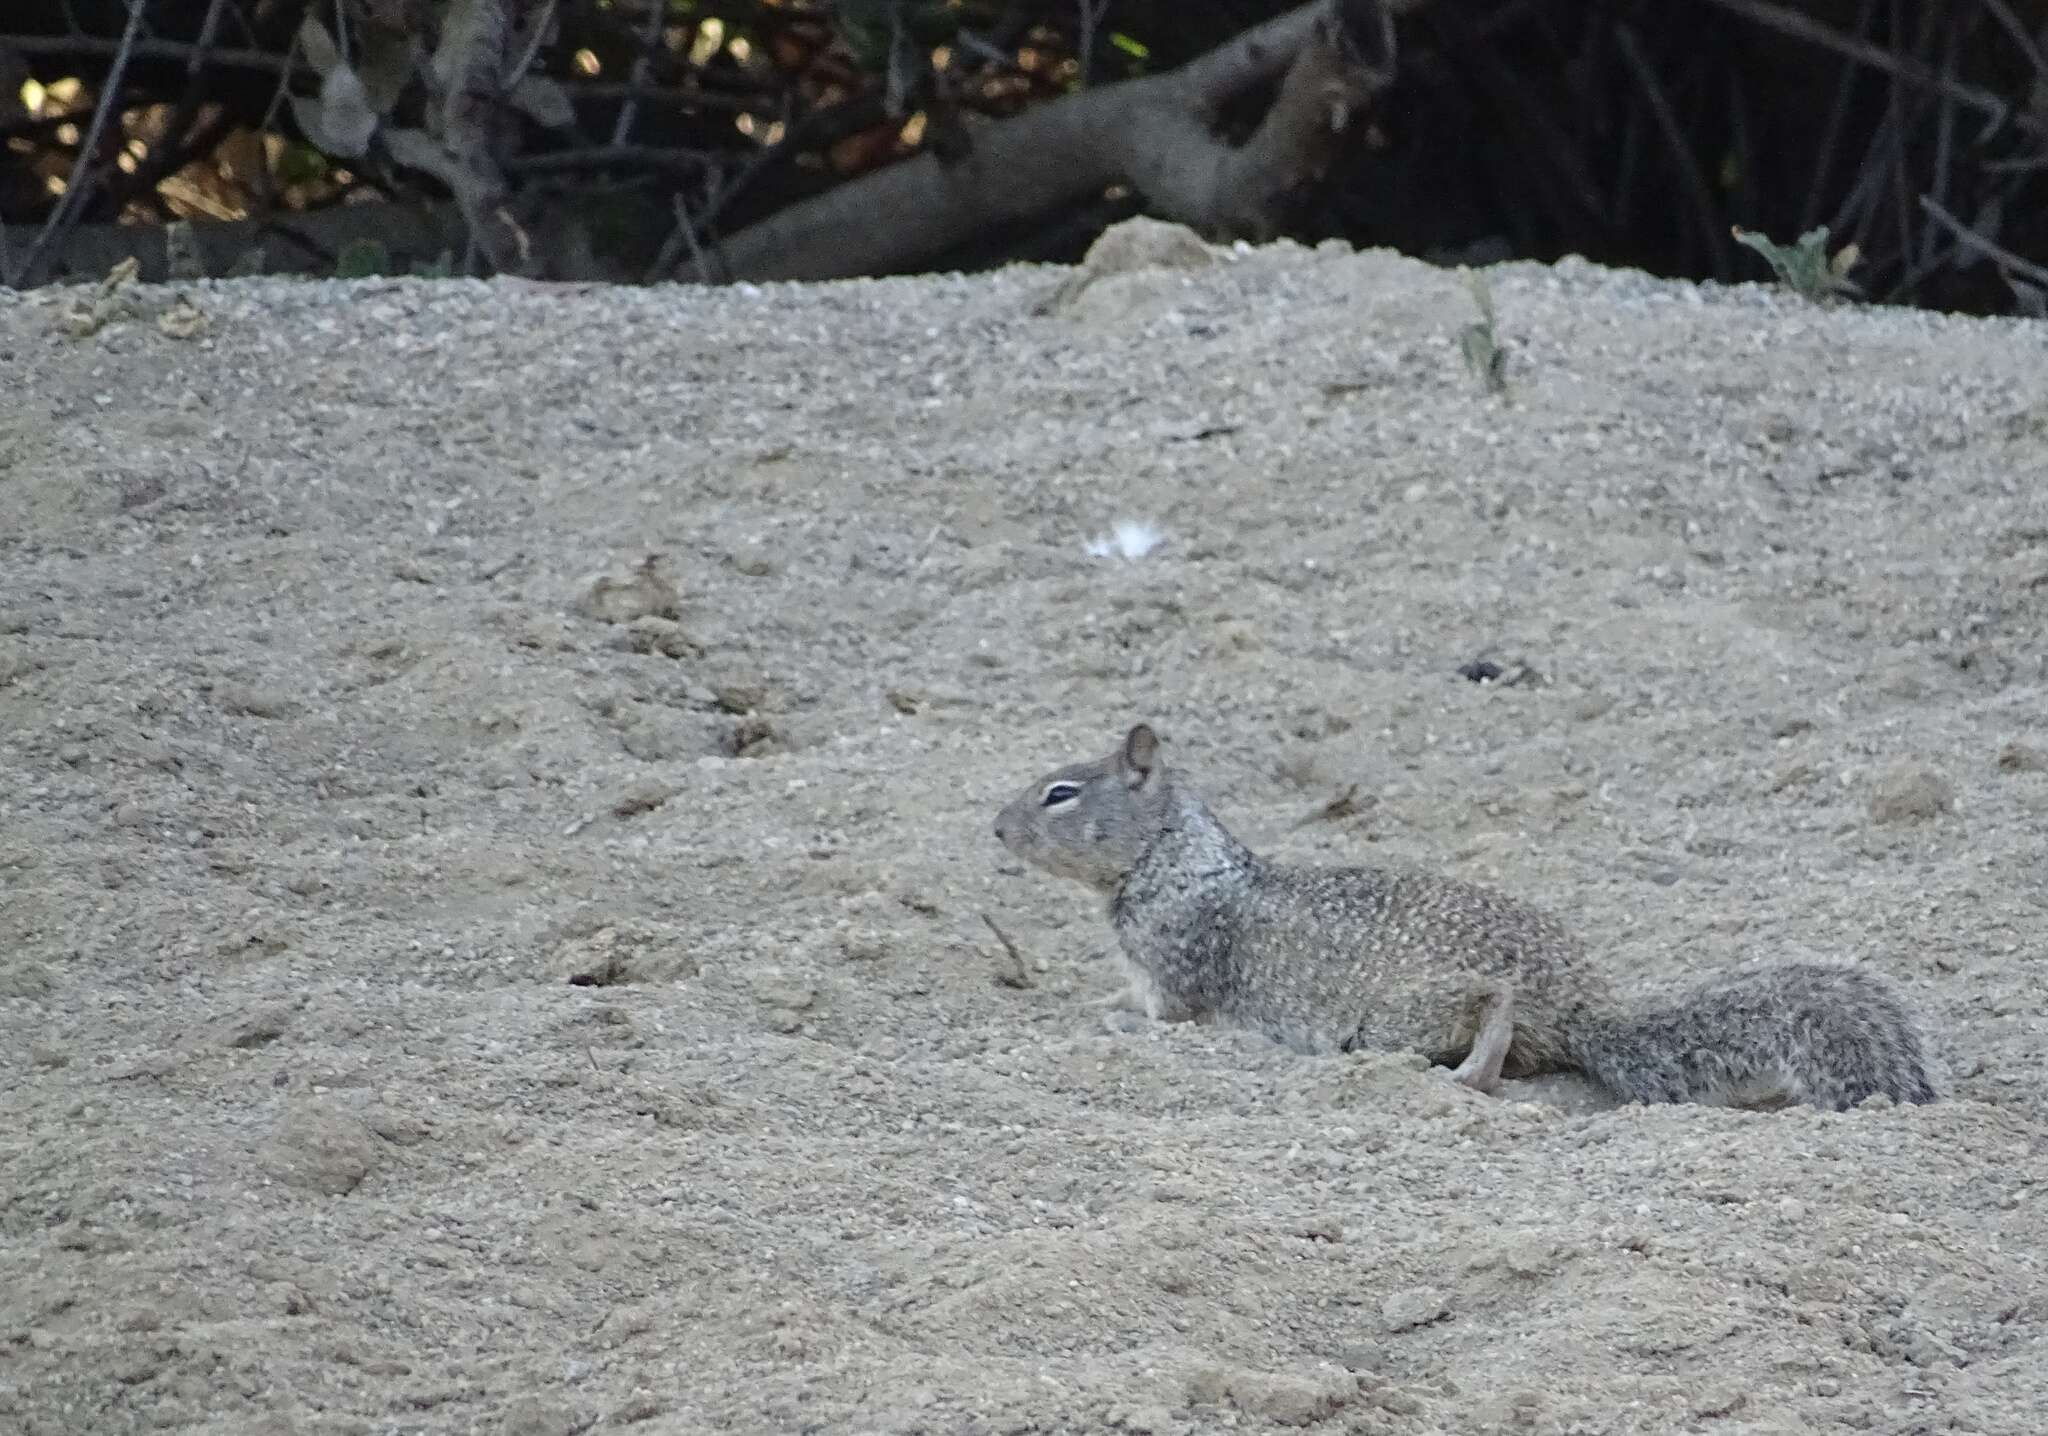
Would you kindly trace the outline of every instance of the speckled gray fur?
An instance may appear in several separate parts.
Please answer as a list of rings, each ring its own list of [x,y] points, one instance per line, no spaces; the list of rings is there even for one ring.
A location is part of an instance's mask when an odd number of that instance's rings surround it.
[[[1158,1018],[1222,1023],[1257,1030],[1303,1052],[1412,1049],[1458,1069],[1459,1079],[1487,1091],[1497,1079],[1576,1069],[1628,1100],[1767,1107],[1799,1102],[1840,1110],[1878,1093],[1906,1103],[1934,1100],[1919,1033],[1892,985],[1872,972],[1844,963],[1786,963],[1746,965],[1678,988],[1618,1000],[1571,933],[1551,916],[1505,896],[1455,879],[1366,868],[1288,868],[1263,861],[1238,841],[1158,756],[1156,737],[1140,724],[1111,756],[1048,773],[1001,810],[995,834],[1017,856],[1105,893],[1131,986],[1127,1002]],[[1489,1019],[1499,1040],[1487,1052]]]

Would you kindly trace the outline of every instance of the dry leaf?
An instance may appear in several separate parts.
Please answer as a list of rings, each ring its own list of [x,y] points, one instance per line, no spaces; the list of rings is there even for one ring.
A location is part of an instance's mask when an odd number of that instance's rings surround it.
[[[158,316],[157,327],[165,336],[177,340],[189,340],[201,336],[209,326],[208,316],[184,296],[179,296],[173,305]]]

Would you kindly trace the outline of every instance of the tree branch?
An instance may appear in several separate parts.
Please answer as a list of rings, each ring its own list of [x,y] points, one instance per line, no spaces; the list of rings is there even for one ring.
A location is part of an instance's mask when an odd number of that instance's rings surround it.
[[[1212,232],[1265,237],[1277,227],[1278,209],[1288,194],[1323,172],[1347,123],[1392,77],[1392,14],[1419,9],[1430,0],[1315,0],[1258,27],[1173,71],[1073,93],[1003,121],[974,128],[970,153],[949,163],[924,153],[787,207],[731,237],[720,247],[720,271],[734,279],[820,280],[905,270],[999,223],[1027,219],[1123,182],[1135,186],[1155,212]],[[1211,132],[1213,117],[1228,100],[1278,77],[1279,92],[1258,129],[1244,145],[1233,148]]]
[[[95,182],[90,173],[108,118],[119,109],[123,77],[140,31],[146,0],[129,0],[127,19],[120,46],[116,52],[64,192],[17,271],[0,277],[10,287],[23,287],[34,282],[37,269],[47,251],[79,217]]]
[[[1919,197],[1919,205],[1929,216],[1951,231],[1960,245],[1973,251],[2004,269],[2011,271],[2038,285],[2048,288],[2048,268],[2033,263],[1998,245],[1965,225],[1930,196],[1923,195]]]
[[[441,172],[470,226],[471,244],[481,249],[493,272],[530,276],[537,262],[529,237],[513,217],[509,187],[498,159],[496,141],[506,95],[532,60],[531,48],[522,58],[513,50],[524,21],[537,21],[526,32],[536,39],[544,21],[534,13],[545,9],[539,0],[479,0],[463,12],[468,24],[446,23],[435,58],[435,69],[447,78],[447,89],[435,115],[439,139],[451,162]]]
[[[1997,122],[2006,121],[2033,135],[2048,134],[2048,124],[2030,113],[2018,110],[1992,91],[1945,76],[1916,59],[1887,50],[1859,36],[1843,35],[1804,14],[1764,0],[1705,0],[1710,4],[1793,38],[1804,40],[1835,52],[1862,65],[1885,72],[1897,80],[1946,97]]]

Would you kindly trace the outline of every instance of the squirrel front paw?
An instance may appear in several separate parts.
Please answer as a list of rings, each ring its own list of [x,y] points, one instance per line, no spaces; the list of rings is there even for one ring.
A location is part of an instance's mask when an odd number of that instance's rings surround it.
[[[1127,985],[1104,997],[1089,1000],[1088,1006],[1113,1013],[1124,1012],[1144,1014],[1146,1010],[1145,1003],[1134,985]]]
[[[1483,1070],[1466,1071],[1470,1064],[1469,1060],[1456,1068],[1434,1064],[1430,1070],[1434,1073],[1440,1073],[1457,1084],[1484,1095],[1495,1095],[1500,1091],[1501,1083],[1497,1069],[1490,1074]]]

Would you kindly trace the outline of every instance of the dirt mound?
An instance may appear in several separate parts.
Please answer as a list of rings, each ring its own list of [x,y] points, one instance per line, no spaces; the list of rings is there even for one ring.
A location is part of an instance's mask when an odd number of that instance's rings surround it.
[[[1460,357],[1474,301],[1457,276],[1386,256],[1274,247],[1208,266],[1105,274],[1061,307],[1049,271],[806,288],[563,293],[509,283],[201,284],[196,338],[135,318],[74,339],[53,293],[0,300],[0,1021],[9,1070],[0,1143],[0,1426],[21,1430],[875,1432],[2034,1432],[2048,1403],[2045,930],[2048,704],[2048,372],[2041,327],[1810,305],[1761,289],[1706,291],[1572,265],[1494,270],[1507,395],[1496,398]],[[1416,862],[1496,885],[1567,915],[1619,974],[1667,975],[1765,954],[1855,956],[1899,980],[1942,1040],[1951,1101],[1848,1114],[1605,1109],[1568,1081],[1482,1100],[1401,1056],[1306,1060],[1219,1030],[1104,1031],[1109,930],[1084,896],[1017,868],[989,833],[996,805],[1048,764],[1103,750],[1141,716],[1250,843],[1299,860]]]

